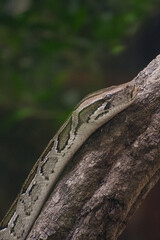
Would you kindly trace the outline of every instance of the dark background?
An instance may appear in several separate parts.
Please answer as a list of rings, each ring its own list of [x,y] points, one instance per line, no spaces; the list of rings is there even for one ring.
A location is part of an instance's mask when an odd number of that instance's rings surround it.
[[[42,151],[77,103],[87,94],[98,89],[132,80],[148,63],[160,53],[160,0],[107,0],[87,0],[83,1],[77,0],[7,0],[0,0],[0,7],[0,220],[2,218],[13,201],[33,164],[40,155]],[[135,215],[124,233],[119,240],[160,240],[160,183],[158,183]]]

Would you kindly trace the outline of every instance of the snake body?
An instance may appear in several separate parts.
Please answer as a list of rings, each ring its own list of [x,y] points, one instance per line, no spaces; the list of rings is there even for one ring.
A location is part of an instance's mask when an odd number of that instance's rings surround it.
[[[26,239],[45,202],[58,178],[67,164],[75,153],[89,136],[101,126],[121,111],[128,107],[135,99],[137,94],[137,85],[133,82],[100,90],[89,95],[81,101],[73,111],[71,115],[68,119],[49,143],[47,147],[35,164],[28,176],[19,194],[1,223],[0,228],[0,240],[22,240]]]

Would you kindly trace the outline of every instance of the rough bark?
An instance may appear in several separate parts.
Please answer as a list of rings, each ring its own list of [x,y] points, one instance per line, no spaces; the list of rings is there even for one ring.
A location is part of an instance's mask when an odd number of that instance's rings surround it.
[[[27,239],[34,240],[42,239],[53,240],[99,240],[116,240],[126,226],[130,218],[160,177],[160,55],[155,59],[134,79],[139,86],[140,90],[136,102],[128,108],[116,116],[92,135],[75,155],[54,188],[48,200],[44,206]]]

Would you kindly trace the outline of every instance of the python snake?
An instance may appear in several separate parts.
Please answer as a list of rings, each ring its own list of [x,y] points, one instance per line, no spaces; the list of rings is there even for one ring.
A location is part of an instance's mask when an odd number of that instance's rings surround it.
[[[87,138],[101,126],[127,107],[136,99],[138,86],[135,82],[131,82],[103,89],[89,95],[81,101],[73,111],[71,115],[68,119],[49,143],[47,147],[35,164],[28,176],[17,197],[6,215],[0,225],[0,240],[22,240],[26,239],[43,206],[53,187],[64,168]]]

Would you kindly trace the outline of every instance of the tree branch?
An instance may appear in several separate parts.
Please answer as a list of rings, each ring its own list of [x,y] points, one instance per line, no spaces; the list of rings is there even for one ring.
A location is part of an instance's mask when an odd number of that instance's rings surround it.
[[[69,240],[99,240],[116,240],[126,226],[130,218],[160,177],[160,86],[160,55],[155,59],[133,80],[141,87],[136,102],[112,119],[92,135],[75,155],[63,173],[42,210],[27,239],[34,240],[42,239],[53,240],[60,240],[64,239]]]

